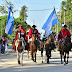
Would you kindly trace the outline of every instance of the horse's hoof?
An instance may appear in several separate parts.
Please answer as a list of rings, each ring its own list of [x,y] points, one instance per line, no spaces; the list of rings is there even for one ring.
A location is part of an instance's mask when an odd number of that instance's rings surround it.
[[[49,62],[46,63],[49,64]]]
[[[68,64],[68,62],[65,63]]]
[[[60,63],[63,64],[63,62]]]
[[[28,58],[29,60],[29,55]]]
[[[66,65],[66,62],[64,62],[64,65]]]
[[[33,61],[35,60],[33,59],[32,59]]]
[[[42,62],[43,64],[43,61]]]
[[[20,61],[18,61],[18,64],[20,64]]]
[[[35,60],[34,62],[36,62]]]
[[[47,64],[49,64],[49,61],[47,61]]]
[[[22,64],[21,64],[22,66],[24,65]]]

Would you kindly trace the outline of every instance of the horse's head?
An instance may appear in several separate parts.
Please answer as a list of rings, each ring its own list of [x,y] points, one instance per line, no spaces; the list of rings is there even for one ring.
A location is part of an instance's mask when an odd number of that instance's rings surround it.
[[[63,37],[62,42],[68,44],[66,43],[70,43],[70,38],[68,37],[65,38],[64,39]]]
[[[49,40],[52,42],[54,42],[55,38],[55,33],[51,33],[49,36]]]
[[[17,39],[15,43],[15,46],[19,47],[17,46],[22,46],[22,40],[21,39]]]
[[[35,34],[32,34],[32,41],[35,41]]]

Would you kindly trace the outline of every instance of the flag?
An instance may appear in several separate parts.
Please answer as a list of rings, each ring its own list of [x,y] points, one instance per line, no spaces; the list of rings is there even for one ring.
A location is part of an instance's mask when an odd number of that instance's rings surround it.
[[[47,36],[48,39],[48,35],[49,35],[47,31],[46,30],[44,34],[46,39]]]
[[[10,5],[9,10],[8,16],[7,20],[5,32],[6,33],[11,35],[12,33],[12,31],[14,24],[13,22],[14,20],[13,16],[11,16],[12,11],[12,7]]]
[[[47,34],[51,34],[52,33],[51,28],[52,26],[58,23],[58,19],[57,18],[55,8],[50,15],[45,23],[42,28],[43,29],[49,33]]]

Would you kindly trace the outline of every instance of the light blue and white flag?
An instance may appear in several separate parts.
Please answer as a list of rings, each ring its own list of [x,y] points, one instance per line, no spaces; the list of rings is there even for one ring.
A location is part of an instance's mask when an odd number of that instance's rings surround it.
[[[52,26],[58,23],[58,20],[56,15],[55,8],[50,15],[45,23],[42,28],[43,29],[49,33],[47,34],[51,34],[52,33],[51,28]]]
[[[13,16],[11,16],[12,11],[12,7],[10,5],[9,10],[9,12],[6,25],[5,33],[10,34],[11,36],[12,32],[12,31],[14,24],[13,22],[14,20]]]

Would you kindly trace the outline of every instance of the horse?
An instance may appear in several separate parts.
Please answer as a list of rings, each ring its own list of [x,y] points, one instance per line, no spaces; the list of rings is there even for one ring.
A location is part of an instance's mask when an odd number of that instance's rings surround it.
[[[30,48],[32,59],[35,63],[36,61],[36,56],[37,48],[39,45],[39,41],[37,39],[35,34],[32,34],[32,42],[30,44]],[[35,56],[35,60],[34,58]]]
[[[64,65],[68,64],[69,52],[71,49],[71,42],[69,37],[65,37],[67,38],[63,38],[62,41],[61,41],[59,46],[60,50],[61,60],[61,64],[63,64],[62,57],[64,54]],[[66,54],[67,56],[67,62],[66,59]]]
[[[45,50],[46,50],[47,62],[48,64],[49,62],[49,60],[51,56],[51,51],[55,49],[56,48],[55,45],[54,41],[55,39],[55,33],[51,33],[48,38],[44,45]]]
[[[23,65],[23,55],[25,48],[25,44],[26,46],[25,41],[21,34],[21,29],[19,34],[19,32],[18,31],[17,40],[15,42],[16,49],[17,53],[17,57],[18,63],[19,64]],[[20,61],[20,53],[21,55],[21,64]]]

